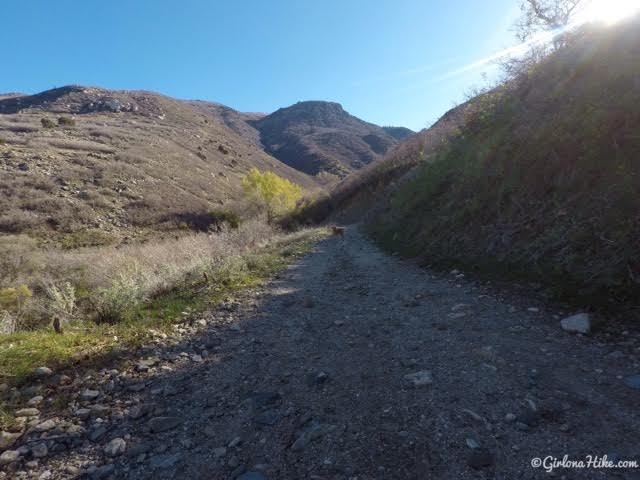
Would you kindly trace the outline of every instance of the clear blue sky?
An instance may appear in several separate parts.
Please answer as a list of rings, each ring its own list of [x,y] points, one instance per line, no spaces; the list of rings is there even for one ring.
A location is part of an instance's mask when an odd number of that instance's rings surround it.
[[[350,112],[366,120],[383,125],[400,125],[420,130],[462,99],[471,86],[482,84],[480,68],[444,79],[446,74],[513,44],[511,25],[518,13],[517,0],[82,0],[4,0],[1,10],[0,49],[1,66],[0,92],[17,91],[31,93],[66,84],[94,85],[117,89],[146,89],[178,97],[217,101],[243,111],[267,112],[303,100],[330,100],[340,102]]]

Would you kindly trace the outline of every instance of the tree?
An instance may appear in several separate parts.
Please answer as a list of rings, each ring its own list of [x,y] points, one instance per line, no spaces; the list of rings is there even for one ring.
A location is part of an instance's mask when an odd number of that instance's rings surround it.
[[[508,79],[514,80],[527,72],[549,54],[566,46],[572,33],[568,28],[574,20],[581,8],[585,6],[588,0],[521,0],[520,7],[522,14],[520,18],[515,24],[516,36],[524,45],[528,45],[528,51],[523,54],[507,58],[500,63]],[[552,40],[535,41],[536,35],[548,31],[552,36]]]
[[[541,31],[559,32],[559,37],[562,30],[570,24],[575,15],[579,10],[580,6],[584,6],[586,0],[522,0],[521,5],[522,17],[516,25],[518,38],[524,42]]]
[[[246,196],[254,203],[267,212],[269,221],[295,208],[297,202],[302,196],[302,188],[290,181],[279,176],[271,171],[261,172],[256,168],[252,168],[242,180],[242,185]]]

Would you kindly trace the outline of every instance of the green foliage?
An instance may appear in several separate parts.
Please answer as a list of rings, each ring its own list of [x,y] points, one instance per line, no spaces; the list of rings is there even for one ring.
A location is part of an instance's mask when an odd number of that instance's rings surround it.
[[[216,229],[220,230],[225,223],[232,229],[237,229],[240,224],[240,219],[239,215],[234,212],[230,210],[220,209],[212,209],[209,213],[212,223]]]
[[[41,121],[42,126],[45,128],[50,128],[48,129],[54,128],[56,127],[56,123],[50,119],[48,118],[42,118]]]
[[[62,116],[58,118],[58,126],[74,127],[76,124],[75,118],[67,117]]]
[[[302,188],[286,179],[283,178],[270,171],[262,172],[255,168],[252,168],[243,179],[242,183],[245,194],[250,201],[262,208],[267,212],[270,220],[282,215],[294,209],[298,200],[302,197]]]
[[[0,146],[5,145],[6,145],[6,140],[5,140],[2,138],[0,138]]]

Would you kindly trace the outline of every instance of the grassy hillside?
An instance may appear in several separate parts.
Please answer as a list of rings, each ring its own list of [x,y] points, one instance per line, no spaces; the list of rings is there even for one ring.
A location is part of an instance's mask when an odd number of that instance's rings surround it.
[[[586,31],[573,45],[549,57],[523,77],[472,101],[460,131],[432,160],[419,167],[412,179],[400,186],[385,209],[370,222],[369,229],[383,246],[431,264],[461,264],[473,269],[508,272],[544,280],[563,293],[608,301],[614,298],[636,301],[640,292],[640,192],[638,188],[640,169],[640,19],[635,19],[613,29]]]
[[[242,196],[241,178],[252,167],[270,170],[305,187],[317,185],[313,179],[266,154],[259,144],[256,131],[244,122],[242,114],[216,104],[182,101],[147,92],[119,92],[87,87],[65,87],[30,96],[14,96],[0,99],[0,234],[27,233],[45,238],[75,236],[70,243],[88,244],[105,243],[127,236],[137,236],[141,230],[162,225],[172,228],[185,223],[189,224],[201,214],[227,205]]]

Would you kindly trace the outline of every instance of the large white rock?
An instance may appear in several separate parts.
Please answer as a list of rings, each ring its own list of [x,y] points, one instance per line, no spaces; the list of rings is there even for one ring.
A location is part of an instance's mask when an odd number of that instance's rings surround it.
[[[580,313],[563,319],[561,321],[561,325],[564,330],[568,332],[575,333],[581,333],[586,334],[590,333],[591,329],[591,318],[589,314],[585,313]]]

